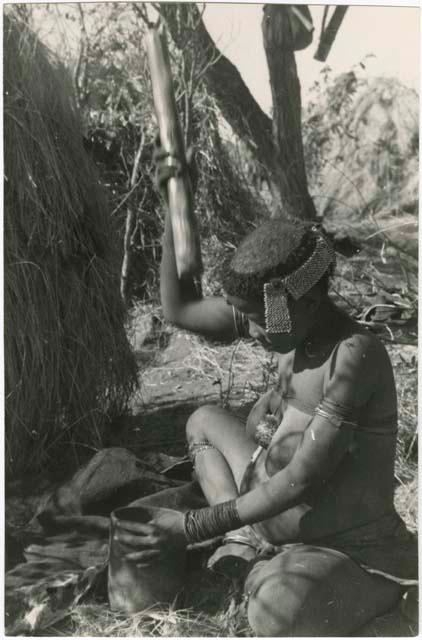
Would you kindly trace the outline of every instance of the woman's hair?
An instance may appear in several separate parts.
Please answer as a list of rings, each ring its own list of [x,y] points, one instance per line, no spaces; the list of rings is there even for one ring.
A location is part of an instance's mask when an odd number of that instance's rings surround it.
[[[272,219],[265,222],[247,236],[242,241],[230,262],[225,263],[222,272],[222,284],[226,293],[252,302],[263,302],[263,285],[273,278],[286,276],[298,269],[312,254],[315,248],[316,236],[311,226],[298,222],[293,222],[280,219]],[[333,269],[331,265],[320,280],[319,284],[324,287],[324,292],[328,291],[328,281]]]

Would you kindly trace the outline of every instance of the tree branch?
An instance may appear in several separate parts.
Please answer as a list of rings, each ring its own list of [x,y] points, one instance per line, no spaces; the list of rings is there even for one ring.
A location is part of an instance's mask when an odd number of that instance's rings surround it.
[[[129,305],[129,296],[128,289],[130,268],[132,260],[132,242],[133,232],[136,221],[136,216],[133,202],[128,206],[125,226],[124,245],[124,254],[121,271],[120,288],[120,293],[125,304]],[[142,131],[138,149],[135,156],[129,185],[130,189],[128,196],[131,196],[137,185],[137,176],[145,143],[145,135]]]
[[[202,77],[210,92],[214,96],[221,113],[233,130],[249,147],[258,160],[268,166],[268,161],[272,156],[274,149],[272,141],[272,125],[271,120],[260,107],[248,89],[235,66],[221,53],[209,34],[203,22],[202,15],[195,4],[175,3],[160,3],[160,12],[165,20],[171,36],[176,46],[182,51],[186,44],[186,24],[192,22],[195,28],[192,40],[192,44],[197,52]]]
[[[206,29],[199,10],[194,3],[160,3],[160,13],[165,21],[171,36],[178,49],[186,52],[187,44],[196,51],[200,71],[195,81],[202,79],[208,90],[214,97],[223,116],[236,134],[247,146],[258,163],[265,167],[269,180],[271,191],[281,198],[282,212],[289,216],[304,219],[315,219],[316,210],[308,191],[303,152],[301,128],[301,107],[300,88],[294,54],[294,45],[287,8],[282,5],[266,5],[264,9],[263,32],[272,89],[274,116],[273,120],[266,115],[253,97],[236,68],[219,50]]]

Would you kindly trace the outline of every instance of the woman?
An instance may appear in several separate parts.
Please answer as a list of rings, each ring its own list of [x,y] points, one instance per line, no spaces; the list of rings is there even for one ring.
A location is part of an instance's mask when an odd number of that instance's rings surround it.
[[[236,555],[236,539],[253,545],[247,526],[251,524],[257,548],[275,547],[272,558],[255,561],[245,583],[249,622],[257,636],[347,635],[393,606],[404,592],[404,585],[414,584],[417,573],[414,542],[393,507],[394,467],[397,426],[396,392],[390,360],[381,342],[338,309],[328,297],[328,284],[335,256],[324,236],[314,228],[279,220],[267,221],[242,241],[224,277],[225,297],[199,298],[192,282],[180,282],[177,278],[170,221],[167,214],[161,274],[161,292],[164,316],[176,325],[205,335],[228,340],[248,334],[276,353],[279,361],[280,389],[267,393],[253,408],[246,425],[219,406],[205,406],[196,411],[187,422],[187,440],[198,480],[210,507],[163,518],[146,526],[123,524],[120,539],[136,548],[130,556],[136,560],[160,551],[170,538],[183,545],[237,530],[228,553]],[[160,162],[158,174],[161,184],[176,170]],[[217,562],[225,558],[224,548],[217,553]]]

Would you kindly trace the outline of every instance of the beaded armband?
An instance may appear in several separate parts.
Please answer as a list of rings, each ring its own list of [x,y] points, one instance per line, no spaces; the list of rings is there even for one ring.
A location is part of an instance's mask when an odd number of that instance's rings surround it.
[[[191,462],[193,467],[195,467],[196,456],[203,451],[211,449],[215,449],[214,445],[213,445],[207,440],[197,442],[193,442],[188,448],[188,456]]]

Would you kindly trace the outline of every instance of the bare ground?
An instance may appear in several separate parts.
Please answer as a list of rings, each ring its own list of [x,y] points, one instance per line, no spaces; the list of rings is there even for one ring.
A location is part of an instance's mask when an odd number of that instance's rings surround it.
[[[142,457],[152,460],[157,452],[178,456],[185,453],[184,428],[187,418],[194,409],[204,403],[220,403],[245,416],[256,397],[266,389],[275,376],[275,364],[270,355],[258,346],[243,341],[230,346],[208,343],[197,337],[181,331],[164,330],[148,320],[148,310],[142,309],[134,316],[132,339],[141,368],[141,391],[133,398],[132,416],[115,421],[108,432],[106,444],[110,446],[125,446]],[[217,636],[252,635],[240,606],[240,586],[206,571],[206,556],[200,554],[193,562],[183,598],[173,607],[145,612],[130,617],[112,613],[105,602],[89,599],[74,609],[64,621],[45,631],[42,635],[89,636]],[[50,486],[50,479],[45,478],[28,478],[12,486],[7,499],[6,522],[9,544],[7,548],[8,566],[13,566],[18,560],[25,542],[25,525],[33,514],[38,496]],[[401,429],[416,429],[416,347],[391,346],[390,352],[395,368],[399,393]],[[416,530],[417,504],[417,480],[412,441],[407,438],[405,448],[400,454],[396,474],[397,484],[396,505],[411,530]],[[414,636],[418,626],[397,609],[364,627],[357,635],[374,636]],[[91,456],[93,451],[80,455],[79,463]]]

